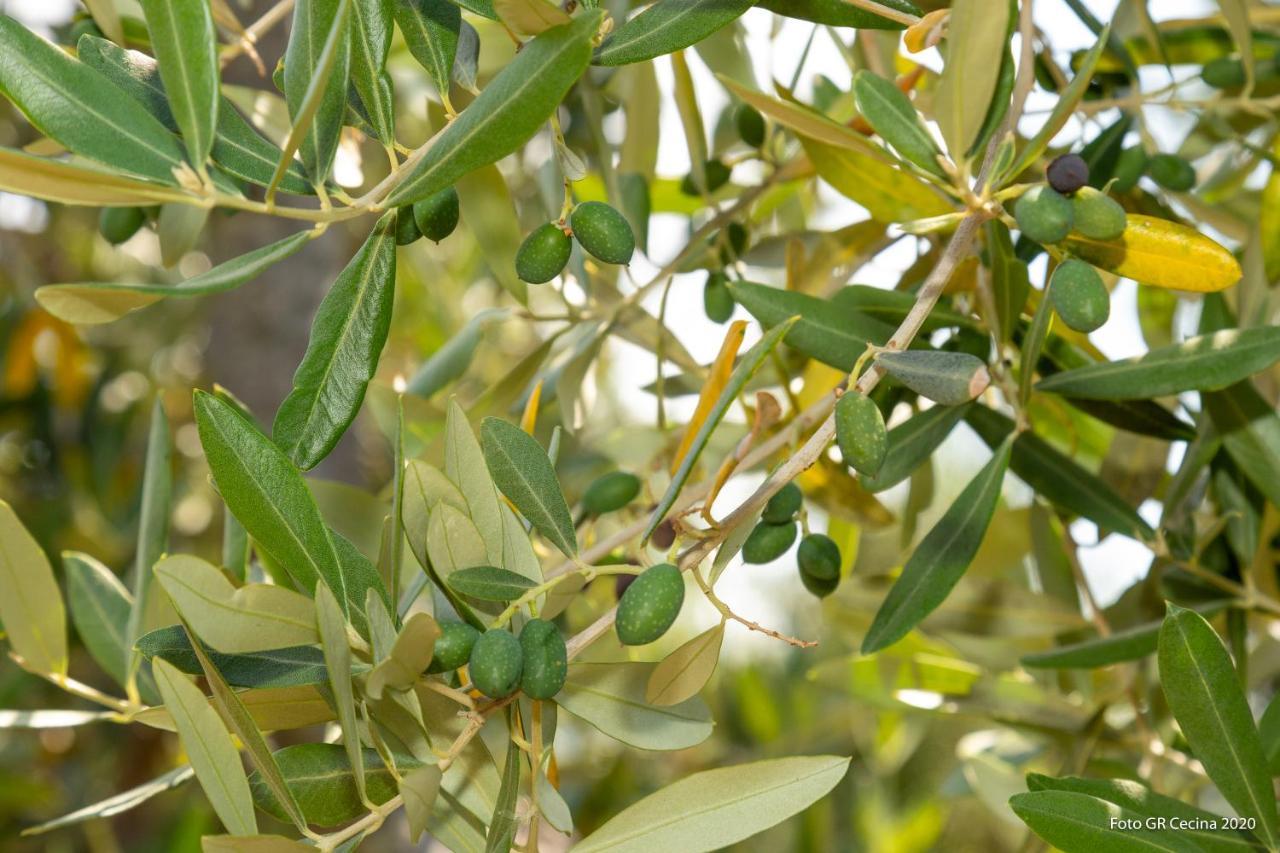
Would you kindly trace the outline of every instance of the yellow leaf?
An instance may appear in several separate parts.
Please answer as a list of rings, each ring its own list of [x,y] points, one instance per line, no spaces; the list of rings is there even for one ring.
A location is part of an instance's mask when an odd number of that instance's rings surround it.
[[[1131,214],[1123,235],[1115,241],[1094,241],[1075,232],[1067,238],[1066,246],[1073,254],[1100,268],[1147,285],[1185,291],[1216,292],[1234,285],[1242,276],[1241,267],[1233,255],[1221,245],[1188,226],[1154,217]]]
[[[527,402],[521,418],[521,429],[530,435],[534,434],[539,409],[541,394],[543,386],[543,381],[539,379],[532,391]]]
[[[50,201],[73,205],[112,206],[145,206],[167,201],[190,201],[191,197],[178,190],[115,174],[76,163],[33,156],[9,148],[0,148],[0,190]]]
[[[63,600],[47,556],[7,502],[0,500],[0,614],[9,643],[31,671],[63,677],[67,671],[66,616]]]
[[[670,470],[674,473],[679,467],[690,448],[696,435],[707,418],[732,374],[735,358],[745,335],[746,321],[739,320],[732,323],[726,334],[720,351],[711,367],[708,378],[702,389],[695,412],[688,425],[678,450],[673,458]]]
[[[820,177],[842,194],[866,208],[873,218],[881,222],[901,222],[938,216],[952,212],[952,207],[942,196],[923,181],[876,157],[850,148],[841,148],[802,136],[801,141],[805,151]]]
[[[530,36],[536,35],[552,27],[570,23],[571,17],[560,8],[544,0],[494,0],[493,5],[494,11],[507,26],[519,34]]]
[[[335,719],[335,712],[314,685],[288,687],[249,689],[237,694],[258,727],[264,732],[290,730],[324,723]],[[161,705],[142,710],[134,717],[135,721],[154,728],[169,731],[175,731],[173,719],[168,710]]]
[[[937,44],[943,36],[945,24],[950,15],[950,9],[940,9],[928,13],[915,24],[908,28],[903,35],[904,44],[911,53],[918,53]]]
[[[51,285],[38,288],[35,293],[36,301],[49,313],[66,322],[83,325],[92,325],[110,323],[134,311],[159,301],[163,296],[127,290],[106,290],[99,287],[69,284],[65,285]]]

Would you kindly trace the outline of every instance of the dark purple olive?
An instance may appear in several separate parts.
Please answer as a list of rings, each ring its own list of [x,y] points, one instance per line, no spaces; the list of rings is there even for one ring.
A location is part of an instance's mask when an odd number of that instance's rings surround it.
[[[1059,193],[1068,195],[1077,191],[1088,183],[1089,175],[1089,169],[1087,164],[1078,154],[1067,154],[1058,157],[1051,162],[1047,170],[1048,183]]]

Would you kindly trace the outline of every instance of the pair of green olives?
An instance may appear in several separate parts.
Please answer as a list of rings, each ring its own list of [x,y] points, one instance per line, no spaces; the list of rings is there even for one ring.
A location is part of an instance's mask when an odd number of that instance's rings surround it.
[[[794,543],[798,534],[798,524],[795,518],[803,505],[803,494],[795,482],[789,482],[770,498],[763,511],[760,520],[743,543],[742,554],[744,562],[751,564],[769,563],[783,555]]]
[[[570,257],[573,239],[577,240],[584,250],[602,262],[623,265],[630,263],[636,244],[635,237],[630,225],[620,212],[604,202],[590,201],[578,204],[571,213],[567,230],[562,223],[549,222],[540,226],[527,236],[517,251],[515,264],[518,277],[527,283],[538,284],[550,281],[563,271]]]
[[[409,245],[424,236],[437,243],[451,235],[456,228],[460,217],[460,201],[455,188],[449,187],[427,198],[398,209],[396,224],[396,241],[398,245]]]
[[[550,699],[562,688],[567,674],[567,650],[563,639],[553,623],[541,619],[533,619],[525,624],[518,637],[504,629],[491,629],[482,633],[464,622],[442,621],[428,673],[448,672],[466,664],[474,687],[489,698],[500,699],[509,696],[519,689],[532,699]]]
[[[1126,214],[1123,207],[1099,190],[1086,186],[1077,188],[1070,199],[1047,184],[1037,184],[1023,194],[1016,204],[1014,212],[1018,226],[1025,236],[1039,243],[1054,244],[1062,242],[1073,230],[1087,238],[1108,241],[1118,239],[1126,228]]]

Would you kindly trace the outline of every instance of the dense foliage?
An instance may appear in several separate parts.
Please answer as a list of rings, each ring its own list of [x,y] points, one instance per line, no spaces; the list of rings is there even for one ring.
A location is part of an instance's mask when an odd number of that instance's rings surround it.
[[[82,731],[110,756],[161,755],[110,795],[84,779],[69,814],[20,811],[24,834],[104,844],[101,824],[193,779],[213,816],[185,828],[135,823],[129,847],[223,851],[345,850],[428,836],[452,850],[932,849],[1280,850],[1280,630],[1280,299],[1280,13],[1257,2],[1223,0],[1200,20],[1153,19],[1158,4],[1125,0],[1105,26],[1078,0],[1062,4],[1095,38],[1073,53],[1039,30],[1032,0],[660,0],[644,6],[587,0],[281,0],[245,26],[227,0],[96,0],[52,42],[0,14],[0,90],[14,109],[0,148],[0,190],[51,204],[49,231],[14,244],[13,295],[4,305],[0,614],[10,659],[0,720],[73,767],[81,750],[53,733]],[[234,304],[234,324],[310,325],[289,387],[263,400],[189,354],[213,305]],[[769,81],[743,42],[744,14],[807,38],[792,81]],[[323,298],[301,317],[255,291],[310,277],[289,272],[328,245]],[[1100,601],[1098,552],[1119,541],[1148,564]],[[701,305],[719,349],[708,364],[691,354],[670,303]],[[689,174],[658,175],[659,132],[683,131]],[[1133,358],[1107,359],[1093,334],[1136,319]],[[292,348],[257,333],[245,370],[265,373]],[[774,625],[736,602],[757,586],[793,614]],[[805,67],[818,37],[848,59],[841,75]],[[858,282],[903,253],[910,257],[886,287]],[[653,382],[617,367],[620,352],[654,367]],[[756,566],[786,565],[785,583]]]

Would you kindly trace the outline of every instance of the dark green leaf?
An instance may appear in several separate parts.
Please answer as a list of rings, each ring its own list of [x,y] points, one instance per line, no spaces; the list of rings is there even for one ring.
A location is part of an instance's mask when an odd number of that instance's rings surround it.
[[[644,61],[680,50],[702,41],[713,33],[735,20],[753,5],[754,0],[658,0],[618,28],[596,52],[593,61],[597,65],[615,66]]]
[[[510,850],[520,823],[516,810],[516,806],[520,790],[520,780],[523,754],[515,743],[508,742],[501,785],[487,831],[485,853],[506,853]]]
[[[941,153],[919,114],[907,96],[892,82],[864,68],[855,75],[854,92],[858,108],[863,117],[883,140],[907,160],[925,170],[940,177],[946,176],[939,162]]]
[[[248,654],[225,654],[210,650],[206,651],[209,657],[230,685],[248,688],[288,687],[323,683],[328,680],[322,652],[315,646],[297,646]],[[180,625],[173,625],[150,632],[139,639],[135,647],[147,659],[158,657],[169,662],[182,672],[193,675],[201,674],[202,670],[185,629]]]
[[[781,15],[825,25],[863,29],[902,29],[904,25],[854,5],[846,0],[760,0],[758,6]],[[906,0],[879,0],[880,4],[891,10],[918,17],[922,10]]]
[[[461,25],[461,13],[458,6],[448,0],[398,0],[394,5],[394,15],[410,53],[431,76],[443,101],[447,99],[457,52]]]
[[[313,321],[307,350],[293,378],[293,388],[278,410],[273,426],[273,437],[300,469],[309,470],[329,454],[358,412],[368,383],[374,375],[390,326],[394,295],[396,260],[394,214],[383,217],[347,267],[341,272],[321,304]]]
[[[577,554],[578,546],[574,525],[554,470],[544,448],[531,436],[510,422],[490,417],[482,421],[480,439],[486,465],[497,487],[534,526],[565,555],[571,557]]]
[[[600,11],[587,11],[568,24],[548,30],[524,45],[515,59],[499,72],[477,99],[443,130],[385,201],[387,208],[422,200],[451,185],[467,173],[505,157],[525,143],[549,117],[589,63],[592,39],[600,23]]]
[[[351,14],[351,37],[350,78],[373,132],[385,146],[393,146],[395,126],[392,81],[385,67],[393,33],[392,8],[401,0],[353,0]]]
[[[342,734],[342,741],[350,767],[354,768],[353,781],[359,798],[362,802],[368,799],[364,783],[363,759],[352,679],[352,657],[348,637],[348,628],[340,604],[326,583],[318,582],[315,591],[317,621],[332,694],[332,701]]]
[[[884,344],[893,333],[893,327],[876,319],[810,295],[738,280],[728,285],[734,299],[768,329],[797,316],[801,318],[789,329],[785,341],[788,345],[837,369],[850,371],[869,343]]]
[[[1237,467],[1273,505],[1280,506],[1280,419],[1272,408],[1258,393],[1247,379],[1224,390],[1203,394],[1203,402],[1228,454]]]
[[[326,743],[307,743],[284,747],[273,754],[288,787],[300,806],[308,822],[316,826],[331,827],[347,823],[365,814],[365,807],[359,796],[348,756],[341,745]],[[395,779],[373,749],[363,749],[365,787],[370,799],[379,806],[395,795],[397,788]],[[276,798],[259,773],[254,772],[249,779],[254,800],[258,807],[281,820],[289,819]],[[396,755],[397,768],[407,770],[422,764],[410,756]]]
[[[279,448],[229,404],[205,392],[197,391],[195,397],[196,420],[203,447],[215,482],[229,509],[235,514],[263,552],[286,570],[303,591],[312,592],[321,578],[342,593],[341,603],[359,629],[364,624],[363,604],[368,588],[376,588],[386,598],[375,570],[353,571],[351,567],[368,564],[355,547],[326,527],[317,506],[299,472]]]
[[[1137,826],[1143,826],[1143,815],[1102,799],[1070,791],[1045,790],[1015,795],[1009,800],[1010,807],[1038,836],[1065,853],[1155,853],[1160,850],[1169,853],[1192,853],[1200,849],[1194,843],[1170,830],[1116,828],[1114,822],[1124,820],[1136,821]]]
[[[985,225],[986,245],[990,256],[991,284],[1001,339],[1006,342],[1011,339],[1029,295],[1030,287],[1027,263],[1016,256],[1008,227],[998,220],[992,220]]]
[[[1273,776],[1280,776],[1280,696],[1273,697],[1259,721],[1258,728],[1269,770]]]
[[[347,86],[350,64],[350,7],[353,0],[296,0],[289,39],[284,58],[284,94],[295,128],[309,126],[303,140],[291,139],[299,147],[306,170],[313,182],[324,183],[331,169],[347,107]]]
[[[1011,470],[1038,493],[1055,506],[1091,520],[1103,531],[1112,531],[1140,539],[1148,539],[1154,535],[1152,529],[1139,515],[1099,478],[1062,454],[1042,439],[1028,431],[1019,435],[1015,442],[1011,462]],[[966,420],[990,448],[996,446],[1013,430],[1013,422],[1005,416],[985,406],[972,406],[966,413]]]
[[[0,15],[0,91],[20,108],[35,127],[71,151],[132,174],[170,184],[178,183],[173,171],[187,169],[180,144],[154,117],[93,69],[73,59],[8,16]]]
[[[1138,660],[1156,651],[1161,622],[1153,621],[1109,634],[1058,647],[1048,651],[1024,656],[1021,660],[1022,666],[1034,668],[1072,669],[1090,669],[1128,661]],[[1223,609],[1224,604],[1203,607],[1200,612],[1207,616]]]
[[[1009,464],[1012,442],[1006,441],[997,448],[993,456],[975,476],[916,548],[877,613],[862,643],[862,654],[870,654],[898,641],[942,603],[968,567],[981,544],[999,499],[1004,476]]]
[[[140,0],[151,39],[151,48],[157,59],[173,116],[185,142],[190,162],[202,171],[211,151],[219,109],[220,69],[217,50],[218,44],[210,4],[201,0]]]
[[[873,286],[856,284],[841,288],[830,298],[830,304],[841,312],[842,319],[847,313],[855,312],[895,327],[903,321],[916,302],[915,294],[904,291],[889,290]],[[921,326],[921,332],[930,332],[943,328],[957,327],[977,330],[980,326],[974,319],[943,304],[937,304],[930,312]]]
[[[1141,356],[1115,362],[1100,363],[1055,374],[1040,381],[1036,388],[1078,398],[1099,399],[1142,399],[1191,391],[1219,390],[1264,370],[1280,359],[1280,327],[1261,327],[1250,329],[1230,329],[1191,339],[1179,344],[1153,350]]]
[[[456,593],[486,601],[507,602],[515,600],[534,587],[535,583],[529,578],[501,568],[489,566],[477,566],[456,571],[448,576],[447,583]]]
[[[1178,725],[1211,779],[1240,816],[1257,819],[1256,835],[1272,850],[1280,844],[1275,794],[1257,730],[1228,652],[1211,626],[1198,614],[1171,604],[1159,635],[1158,656],[1162,687]]]
[[[914,416],[888,431],[888,445],[885,461],[875,477],[861,477],[862,484],[870,491],[877,492],[890,488],[905,479],[940,446],[966,412],[968,406],[935,406]]]

